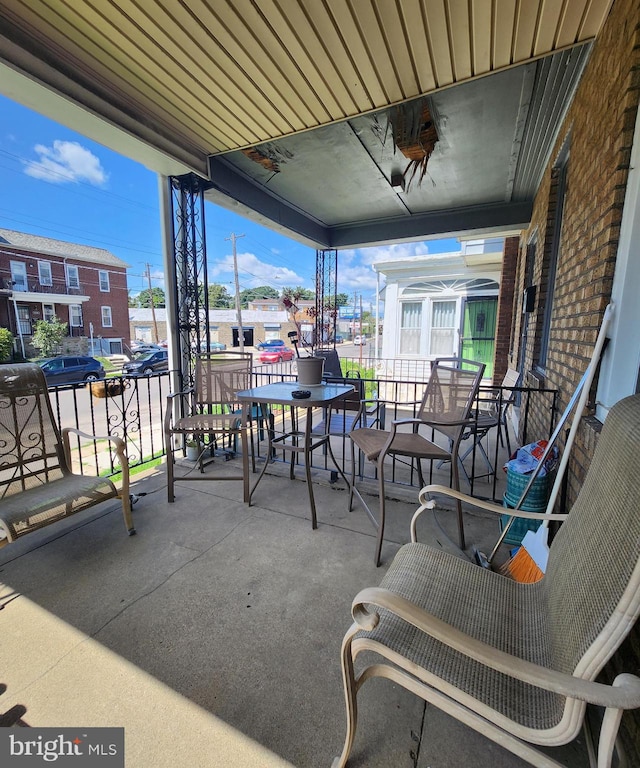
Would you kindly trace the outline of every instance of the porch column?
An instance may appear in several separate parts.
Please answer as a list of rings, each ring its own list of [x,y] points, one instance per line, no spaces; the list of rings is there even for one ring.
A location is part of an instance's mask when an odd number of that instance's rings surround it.
[[[191,386],[194,380],[193,352],[200,350],[201,343],[209,340],[209,319],[207,265],[204,208],[204,192],[207,182],[193,173],[177,177],[169,177],[166,189],[166,198],[169,208],[166,224],[170,224],[171,233],[165,248],[167,311],[172,346],[171,365],[179,370],[177,385],[181,389]]]

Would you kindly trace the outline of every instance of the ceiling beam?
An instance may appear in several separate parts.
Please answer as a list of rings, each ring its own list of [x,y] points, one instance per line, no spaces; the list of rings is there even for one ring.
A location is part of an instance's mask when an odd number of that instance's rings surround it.
[[[426,239],[473,236],[504,235],[511,233],[518,233],[529,226],[533,206],[531,201],[514,203],[499,203],[423,213],[401,218],[381,219],[375,221],[336,226],[331,229],[331,247],[339,249],[354,248]]]

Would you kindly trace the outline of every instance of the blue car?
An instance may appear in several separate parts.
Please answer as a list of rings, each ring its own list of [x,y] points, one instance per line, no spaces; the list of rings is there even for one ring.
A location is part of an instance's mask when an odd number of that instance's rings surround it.
[[[76,384],[104,379],[105,372],[101,363],[93,357],[73,355],[67,355],[40,361],[38,362],[45,376],[48,387],[66,384]]]
[[[257,349],[262,350],[267,350],[272,351],[281,350],[285,349],[286,345],[284,341],[279,339],[273,339],[271,340],[261,341],[255,344]]]

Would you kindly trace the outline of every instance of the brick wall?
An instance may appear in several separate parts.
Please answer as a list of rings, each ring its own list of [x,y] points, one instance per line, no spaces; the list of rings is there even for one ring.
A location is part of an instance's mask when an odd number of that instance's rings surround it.
[[[531,226],[522,236],[516,278],[516,297],[525,286],[527,245],[532,237],[538,237],[533,269],[533,281],[538,287],[535,309],[528,318],[522,316],[518,308],[514,311],[514,344],[511,357],[511,365],[517,362],[522,340],[523,323],[528,322],[524,370],[529,382],[535,377],[541,385],[561,389],[560,412],[565,407],[589,361],[606,304],[610,298],[638,99],[640,63],[639,37],[640,11],[636,0],[616,0],[594,47],[579,87],[560,132],[535,200]],[[562,229],[555,278],[547,359],[540,366],[541,344],[545,307],[548,300],[554,222],[558,203],[559,170],[553,167],[564,148],[568,150],[567,170]],[[593,418],[584,418],[576,438],[568,471],[568,503],[569,509],[580,488],[596,444],[601,425]],[[621,669],[637,673],[640,667],[640,631],[637,626],[605,671],[604,676],[609,680]],[[628,713],[624,715],[622,735],[628,750],[631,765],[640,765],[640,713]],[[542,432],[547,415],[541,412],[530,416]]]
[[[542,386],[557,388],[562,392],[558,409],[564,409],[589,361],[605,307],[610,297],[638,98],[640,62],[638,26],[640,19],[638,4],[632,0],[617,0],[596,43],[577,92],[562,127],[535,200],[531,227],[522,235],[515,291],[520,296],[525,284],[526,245],[534,235],[538,238],[533,269],[533,282],[537,287],[536,307],[529,317],[521,318],[519,309],[515,308],[513,321],[518,328],[510,363],[516,364],[521,343],[523,322],[528,322],[524,371],[530,384],[532,372]],[[541,340],[548,295],[554,226],[558,201],[559,170],[553,167],[564,148],[568,153],[562,228],[556,268],[547,358],[540,366]],[[569,500],[575,497],[589,459],[592,442],[583,427],[570,467]],[[541,412],[530,416],[541,426],[547,422],[547,414]]]
[[[493,382],[496,386],[500,384],[509,366],[509,355],[511,348],[511,339],[512,317],[514,310],[515,275],[519,244],[519,237],[510,237],[505,239],[503,254],[503,259],[497,315],[496,337]]]

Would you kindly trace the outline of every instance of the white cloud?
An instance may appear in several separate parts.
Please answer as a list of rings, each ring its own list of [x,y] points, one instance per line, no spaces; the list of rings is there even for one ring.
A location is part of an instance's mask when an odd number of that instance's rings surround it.
[[[295,286],[304,284],[304,279],[293,270],[288,268],[267,263],[259,260],[253,253],[237,253],[238,272],[241,288],[249,288],[264,285],[269,285],[277,289],[286,286]],[[208,273],[213,278],[228,274],[233,275],[233,256],[230,254],[212,263]]]
[[[381,246],[376,246],[359,250],[360,259],[363,264],[372,264],[379,261],[392,260],[399,260],[429,254],[429,249],[427,243],[423,242],[400,243]]]
[[[77,142],[55,140],[52,146],[48,147],[41,144],[35,145],[34,151],[39,156],[39,160],[25,161],[25,173],[30,176],[51,183],[57,184],[85,182],[98,187],[104,186],[109,178],[97,156]]]
[[[359,294],[364,291],[375,291],[377,284],[377,274],[368,266],[363,265],[344,268],[338,267],[338,291],[349,293],[355,289]]]

